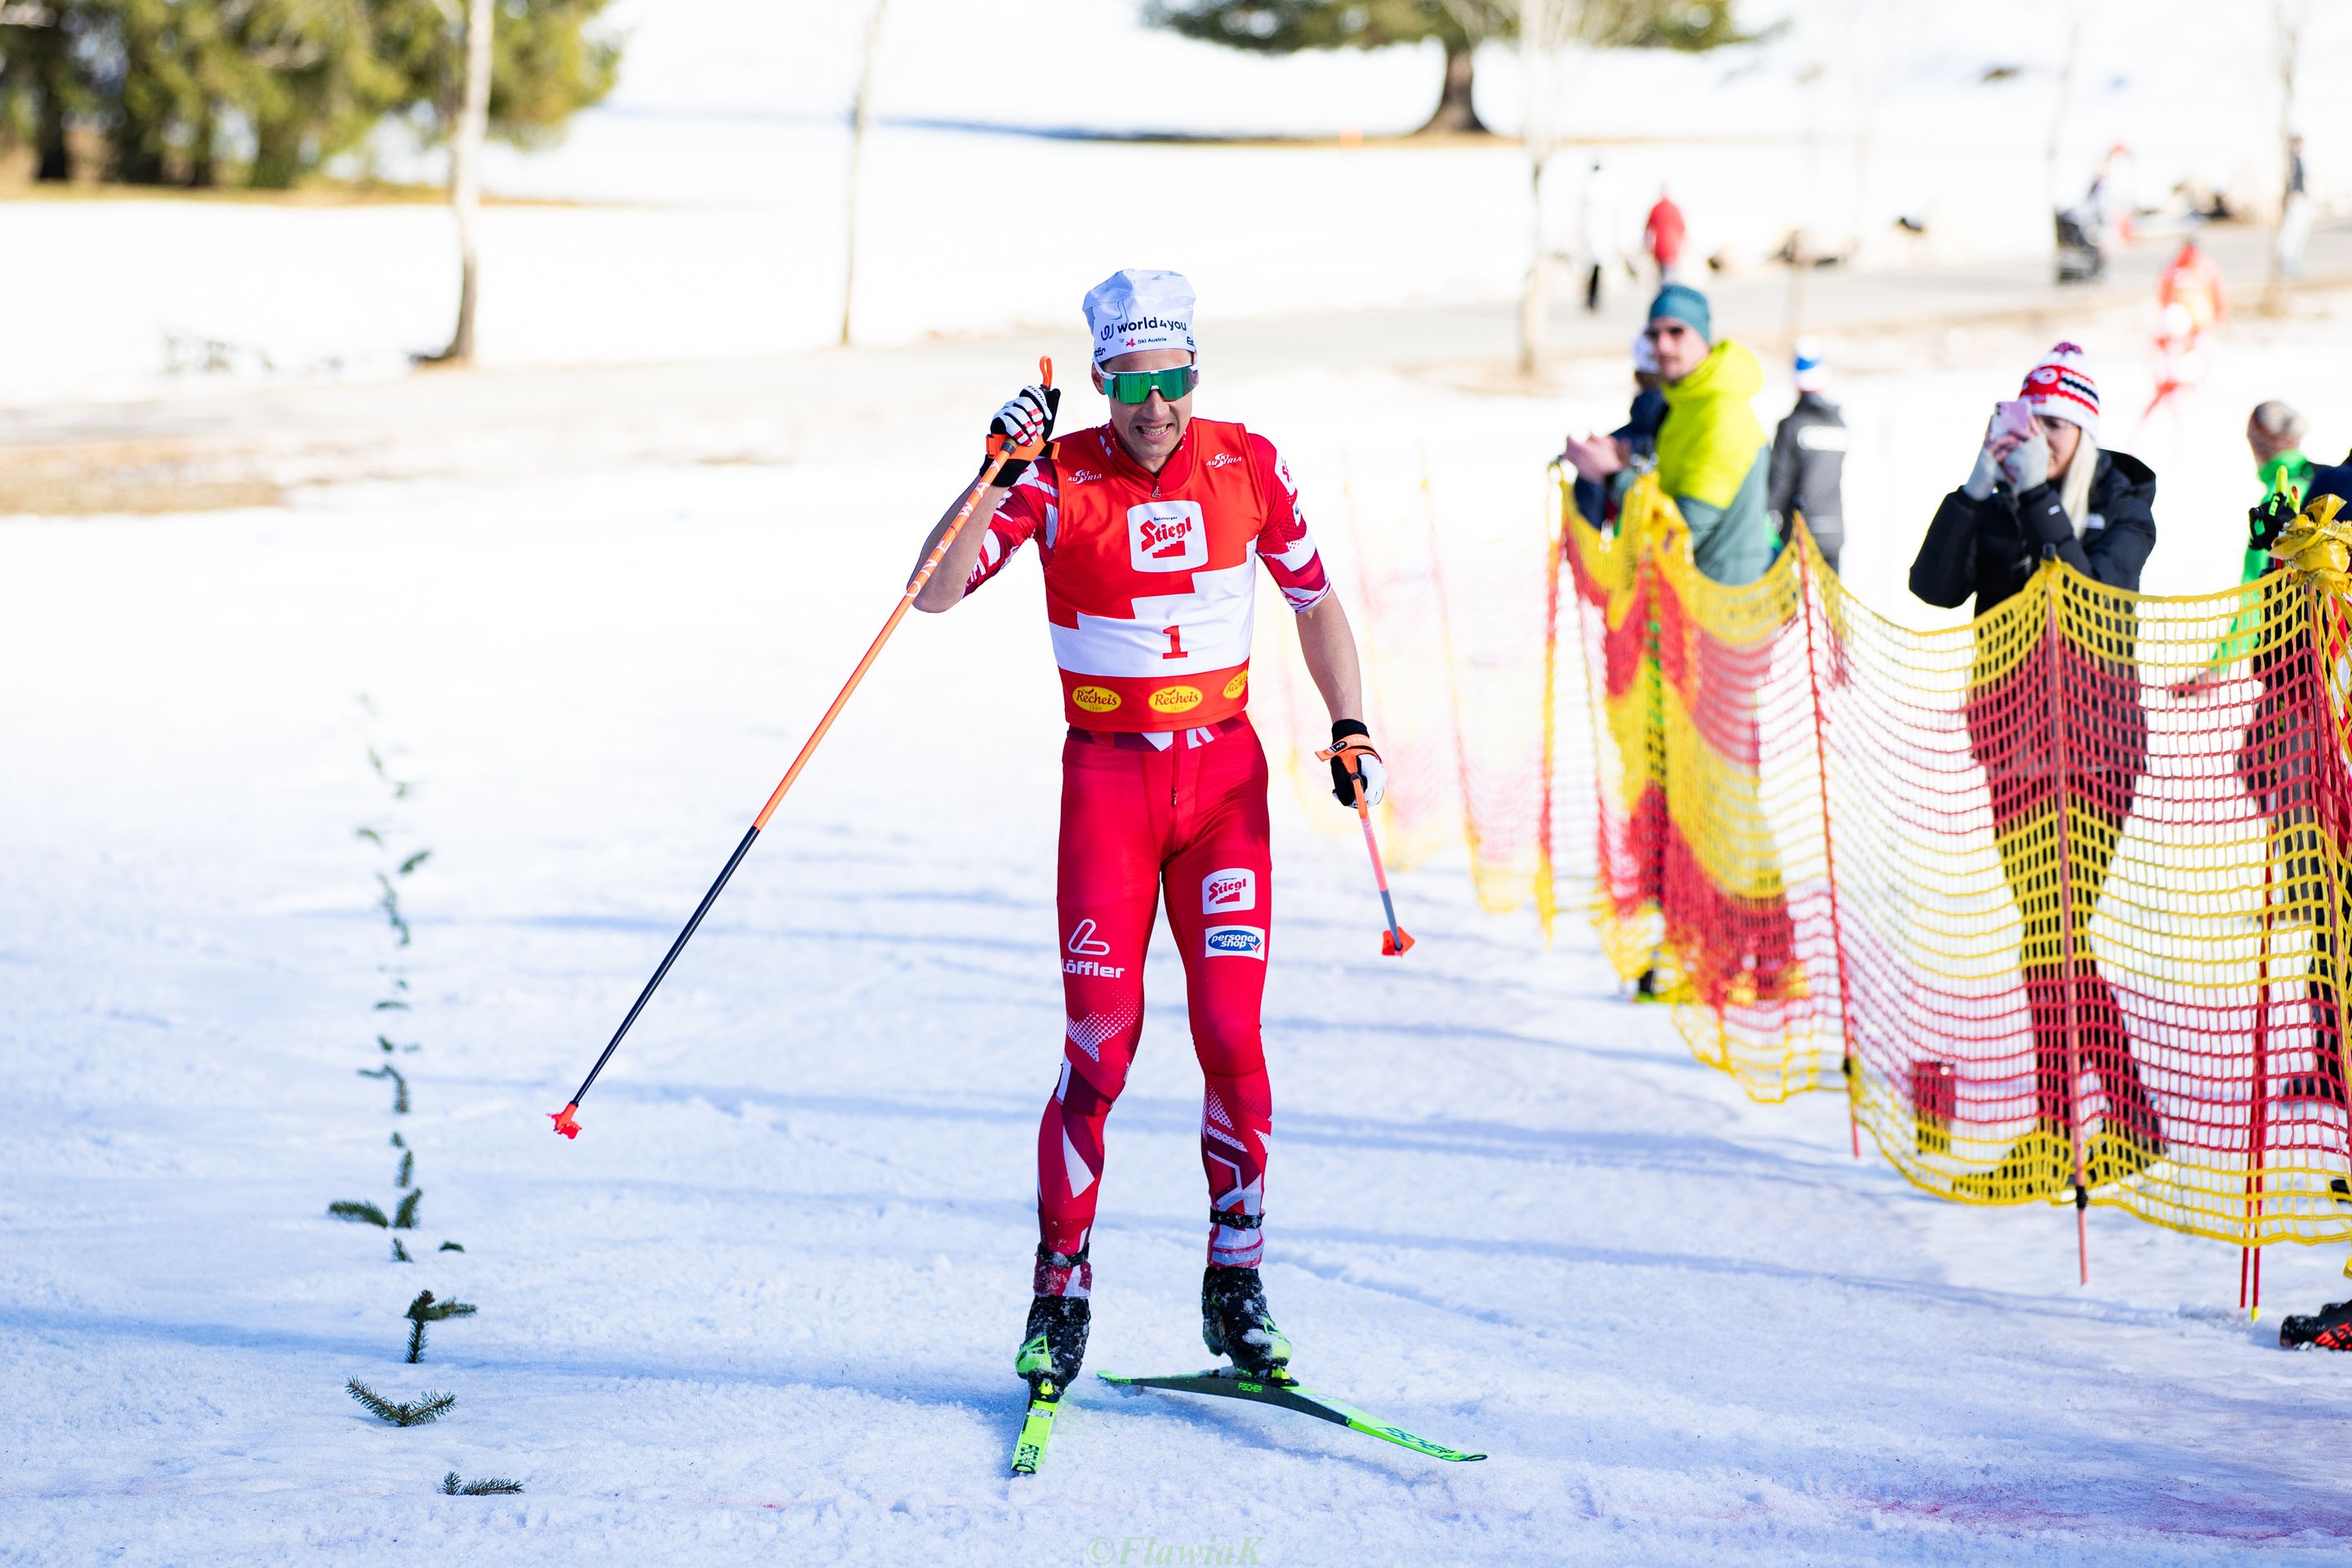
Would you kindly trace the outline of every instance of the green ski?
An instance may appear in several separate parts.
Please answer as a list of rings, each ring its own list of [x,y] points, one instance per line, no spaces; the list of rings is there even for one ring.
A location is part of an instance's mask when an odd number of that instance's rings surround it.
[[[1282,1371],[1260,1381],[1228,1366],[1201,1373],[1124,1378],[1105,1373],[1097,1373],[1104,1381],[1121,1387],[1183,1392],[1234,1399],[1297,1411],[1439,1459],[1453,1462],[1484,1460],[1485,1453],[1465,1453],[1420,1437],[1343,1403],[1303,1388]]]
[[[1041,1379],[1027,1407],[1027,1412],[1013,1457],[1012,1470],[1014,1475],[1033,1475],[1037,1470],[1050,1438],[1062,1392],[1049,1379]]]

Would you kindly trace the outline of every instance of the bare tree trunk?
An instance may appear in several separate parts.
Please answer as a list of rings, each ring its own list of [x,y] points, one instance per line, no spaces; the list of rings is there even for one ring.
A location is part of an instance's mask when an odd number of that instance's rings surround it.
[[[2076,0],[2068,7],[2066,42],[2045,150],[2045,186],[2053,224],[2056,214],[2069,205],[2059,184],[2059,165],[2063,136],[2078,63],[2088,0]]]
[[[1442,133],[1486,134],[1490,132],[1476,114],[1474,99],[1475,66],[1475,45],[1468,42],[1457,44],[1450,39],[1445,42],[1444,73],[1440,100],[1432,115],[1413,134]]]
[[[47,183],[69,182],[74,169],[68,137],[68,104],[72,84],[71,45],[59,14],[52,13],[47,25],[38,28],[26,27],[26,51],[39,101],[36,119],[37,181]]]
[[[887,0],[874,0],[868,17],[863,55],[852,113],[852,126],[845,202],[845,276],[838,343],[844,347],[851,345],[856,266],[856,229],[863,150],[871,118],[874,75]]]
[[[1520,300],[1517,367],[1522,375],[1533,377],[1538,370],[1549,332],[1549,259],[1541,192],[1549,154],[1529,147],[1531,258]]]
[[[2291,188],[2294,159],[2294,113],[2301,36],[2306,14],[2304,6],[2294,0],[2273,0],[2274,62],[2282,89],[2279,150],[2282,192],[2277,219],[2273,226],[2264,289],[2260,303],[2264,314],[2279,314],[2284,310],[2285,277],[2285,235],[2295,196]]]
[[[456,219],[461,263],[461,289],[457,325],[448,347],[435,360],[443,363],[469,364],[475,356],[478,280],[478,220],[480,199],[480,163],[487,136],[492,68],[491,49],[494,10],[491,0],[467,0],[466,68],[463,102],[452,142],[451,202]]]

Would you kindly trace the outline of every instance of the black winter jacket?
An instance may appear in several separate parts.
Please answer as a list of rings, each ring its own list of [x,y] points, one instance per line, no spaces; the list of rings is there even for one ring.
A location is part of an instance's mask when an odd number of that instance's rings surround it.
[[[1975,595],[1974,614],[1980,616],[2020,590],[2049,553],[2098,582],[2137,592],[2143,567],[2157,541],[2152,509],[2157,477],[2146,464],[2127,454],[2100,451],[2083,530],[2079,537],[2060,503],[2058,484],[2047,483],[2018,495],[2003,481],[1981,502],[1957,489],[1944,497],[1909,573],[1911,592],[1930,605],[1957,608]]]
[[[1771,454],[1767,505],[1782,537],[1786,537],[1791,513],[1801,513],[1821,542],[1832,535],[1842,538],[1842,468],[1847,447],[1844,421],[1838,406],[1818,392],[1801,393],[1791,412],[1777,426]]]

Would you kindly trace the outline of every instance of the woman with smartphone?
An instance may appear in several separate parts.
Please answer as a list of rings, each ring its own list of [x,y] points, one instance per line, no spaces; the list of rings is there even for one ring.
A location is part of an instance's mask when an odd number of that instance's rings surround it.
[[[2153,471],[2137,458],[2098,447],[2098,392],[2079,347],[2062,342],[2028,374],[2018,399],[1997,405],[1968,481],[1943,499],[1910,572],[1911,590],[1928,604],[1957,608],[1973,598],[1977,643],[1965,713],[1970,750],[1988,775],[1997,849],[2024,927],[2021,953],[2032,1034],[2034,1125],[1991,1170],[1955,1180],[1958,1194],[1989,1202],[2040,1199],[2075,1184],[2074,1131],[2089,1133],[2080,1165],[2091,1188],[2137,1175],[2165,1152],[2161,1124],[2133,1058],[2126,1020],[2091,949],[2086,929],[2147,761],[2147,731],[2137,664],[2137,616],[2127,605],[2100,594],[2071,594],[2053,638],[2048,616],[2021,603],[2008,617],[1993,614],[2052,559],[2110,587],[2137,592],[2155,539]],[[2096,1076],[2105,1109],[2095,1134],[2074,1101],[2076,1068]]]

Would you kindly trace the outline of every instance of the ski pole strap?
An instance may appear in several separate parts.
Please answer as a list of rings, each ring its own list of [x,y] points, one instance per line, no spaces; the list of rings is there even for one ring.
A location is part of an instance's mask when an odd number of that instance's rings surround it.
[[[1236,1230],[1253,1230],[1260,1228],[1263,1223],[1263,1216],[1247,1215],[1237,1211],[1223,1212],[1213,1209],[1210,1215],[1211,1224]]]
[[[1359,772],[1359,757],[1368,756],[1380,761],[1380,754],[1368,740],[1360,736],[1351,735],[1337,741],[1330,748],[1317,751],[1317,759],[1328,762],[1344,758],[1344,764],[1350,773]]]

